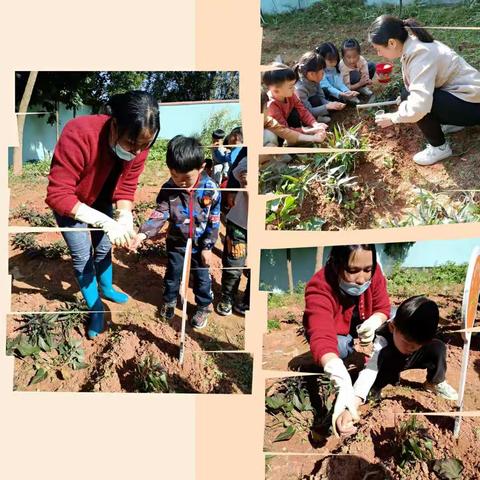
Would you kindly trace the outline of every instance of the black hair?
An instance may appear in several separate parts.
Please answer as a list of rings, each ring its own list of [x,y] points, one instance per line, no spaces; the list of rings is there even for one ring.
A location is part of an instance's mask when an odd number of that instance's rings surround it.
[[[268,87],[272,85],[276,85],[281,84],[288,81],[298,80],[298,77],[294,70],[285,64],[275,62],[270,65],[273,67],[277,67],[277,69],[269,70],[265,71],[262,76],[262,81],[264,85]]]
[[[389,15],[382,15],[373,22],[369,29],[368,38],[371,43],[379,45],[386,46],[389,39],[396,39],[403,43],[406,41],[409,35],[409,29],[421,42],[430,43],[434,41],[433,36],[416,21],[413,19],[402,20],[396,17]]]
[[[181,135],[177,135],[168,142],[166,156],[167,167],[181,173],[187,173],[195,169],[200,169],[204,163],[204,150],[198,139],[191,137],[186,137]]]
[[[265,90],[261,89],[261,113],[263,113],[266,107],[269,100],[268,94],[267,94]]]
[[[361,52],[361,48],[359,43],[356,39],[352,38],[351,38],[344,41],[341,48],[342,56],[343,57],[344,57],[346,48],[347,49],[355,49],[360,56]]]
[[[409,298],[401,303],[394,317],[393,322],[398,331],[406,337],[410,341],[420,344],[424,344],[432,340],[436,334],[438,328],[439,318],[439,310],[437,304],[433,301],[422,295],[418,295]]]
[[[376,248],[374,244],[359,244],[357,245],[347,245],[333,246],[326,264],[328,280],[332,286],[338,287],[338,279],[340,274],[347,269],[351,254],[360,250],[372,251],[372,278],[375,273],[377,266],[377,261]]]
[[[335,45],[330,42],[326,42],[317,47],[315,51],[322,57],[326,60],[335,59],[337,63],[336,68],[337,72],[340,72],[339,68],[340,58],[339,52]]]
[[[326,66],[324,58],[317,53],[312,51],[304,53],[298,62],[294,67],[294,70],[298,77],[299,75],[306,76],[307,72],[312,72],[316,73],[321,70],[324,70]]]
[[[217,129],[212,132],[212,139],[216,140],[220,140],[225,138],[225,131],[221,129]]]
[[[146,92],[138,90],[134,90],[114,95],[108,101],[106,107],[106,111],[110,116],[116,120],[117,130],[120,137],[126,135],[130,141],[135,142],[142,131],[147,130],[154,134],[155,136],[151,144],[155,142],[157,136],[160,130],[160,124],[158,102],[154,97]]]
[[[226,136],[224,141],[226,145],[233,145],[237,144],[238,139],[242,144],[243,140],[243,136],[242,127],[238,126],[232,129],[230,133]]]
[[[205,168],[208,169],[213,168],[213,159],[211,158],[207,158],[204,160],[205,164]]]

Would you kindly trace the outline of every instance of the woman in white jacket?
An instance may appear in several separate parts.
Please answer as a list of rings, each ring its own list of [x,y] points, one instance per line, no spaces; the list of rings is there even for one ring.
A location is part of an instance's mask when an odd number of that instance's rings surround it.
[[[398,123],[417,123],[428,143],[427,148],[412,157],[416,163],[422,165],[431,165],[452,155],[452,151],[443,134],[460,130],[466,126],[480,125],[480,73],[449,47],[440,42],[434,40],[432,36],[413,19],[403,20],[392,16],[384,15],[375,20],[369,29],[369,40],[379,55],[390,60],[401,58],[403,80],[408,95],[401,103],[397,112],[381,115],[375,121],[382,129]]]

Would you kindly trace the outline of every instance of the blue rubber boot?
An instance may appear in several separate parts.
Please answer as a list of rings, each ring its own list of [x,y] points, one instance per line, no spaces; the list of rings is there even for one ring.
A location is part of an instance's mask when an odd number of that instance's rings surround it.
[[[90,319],[87,332],[88,338],[93,339],[104,330],[104,308],[98,293],[98,284],[94,274],[93,273],[77,274],[77,280],[79,284],[81,292],[86,302],[87,306],[90,311]]]
[[[112,281],[113,275],[111,253],[102,260],[98,262],[95,262],[95,267],[98,280],[102,294],[107,299],[120,304],[126,303],[129,299],[128,295],[121,292],[117,291],[113,288]]]

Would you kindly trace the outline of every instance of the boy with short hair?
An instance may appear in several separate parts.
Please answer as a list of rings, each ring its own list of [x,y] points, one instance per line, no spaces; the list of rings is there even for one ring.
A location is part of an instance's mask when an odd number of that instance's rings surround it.
[[[268,90],[268,94],[269,100],[267,106],[267,113],[281,125],[301,134],[317,134],[323,141],[325,138],[327,125],[323,123],[319,123],[306,108],[295,93],[295,86],[297,79],[296,73],[288,66],[281,64],[273,64],[272,66],[281,67],[278,69],[265,71],[262,76],[262,82]],[[315,140],[312,137],[310,141]]]
[[[435,302],[423,296],[414,296],[404,301],[399,307],[393,319],[389,320],[377,329],[373,347],[373,354],[359,375],[358,379],[352,387],[351,381],[342,381],[340,386],[334,411],[334,425],[340,434],[349,435],[355,433],[356,429],[353,425],[353,420],[358,418],[357,408],[365,401],[371,389],[380,392],[382,388],[389,384],[395,384],[400,381],[400,372],[411,369],[427,369],[427,380],[424,385],[425,389],[436,393],[447,400],[456,401],[458,397],[457,391],[446,382],[445,377],[447,366],[446,360],[447,356],[445,343],[436,337],[439,319],[438,307]]]
[[[220,211],[221,195],[216,184],[204,171],[205,164],[203,148],[197,139],[178,135],[168,142],[166,157],[167,165],[170,171],[171,177],[162,187],[157,197],[157,205],[150,217],[140,228],[139,232],[129,246],[134,251],[145,239],[157,237],[165,223],[169,222],[166,242],[168,259],[167,270],[164,279],[163,305],[160,310],[160,316],[167,321],[173,318],[180,286],[186,245],[188,238],[192,239],[191,271],[194,278],[193,288],[197,309],[191,321],[193,328],[201,329],[207,325],[209,309],[213,299],[209,268],[212,249],[217,241],[220,224]]]

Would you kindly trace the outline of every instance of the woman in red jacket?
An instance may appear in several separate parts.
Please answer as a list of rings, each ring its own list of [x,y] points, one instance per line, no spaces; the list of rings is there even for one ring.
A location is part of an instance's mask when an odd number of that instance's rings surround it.
[[[90,312],[90,320],[87,334],[91,339],[103,331],[104,319],[103,306],[99,294],[99,287],[104,297],[118,303],[126,303],[128,296],[114,289],[112,283],[112,243],[118,246],[126,246],[134,233],[132,208],[139,177],[142,171],[150,148],[156,140],[160,127],[157,101],[150,95],[141,91],[132,91],[113,96],[108,103],[109,115],[92,115],[75,118],[66,124],[55,148],[50,171],[46,202],[53,210],[59,227],[88,229],[89,225],[102,230],[95,231],[62,232],[71,254],[76,277]],[[117,219],[113,220],[113,203],[117,210]]]
[[[372,342],[375,331],[390,315],[390,302],[386,287],[386,280],[377,262],[375,246],[370,244],[334,246],[325,267],[315,274],[307,285],[305,295],[306,305],[304,317],[304,323],[312,354],[316,363],[322,366],[325,372],[329,375],[339,389],[335,405],[333,426],[338,415],[348,408],[354,418],[358,417],[351,378],[342,360],[353,351],[353,341],[357,334],[363,344]]]

